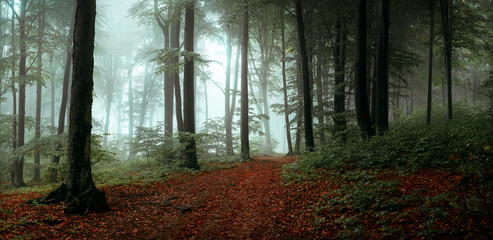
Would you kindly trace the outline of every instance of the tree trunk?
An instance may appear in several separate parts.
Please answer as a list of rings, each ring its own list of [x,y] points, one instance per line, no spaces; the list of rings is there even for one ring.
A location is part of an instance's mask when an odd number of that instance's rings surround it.
[[[195,135],[195,109],[194,76],[194,59],[186,59],[184,69],[184,132],[191,134],[191,136],[188,136],[185,143],[185,147],[183,156],[184,160],[184,166],[193,169],[200,169],[197,160],[197,154],[195,138],[194,133]],[[195,0],[191,5],[186,7],[185,12],[185,27],[184,46],[184,50],[188,52],[194,52],[194,17]]]
[[[17,91],[15,87],[15,76],[16,62],[16,58],[12,57],[12,63],[11,69],[12,67],[11,78],[11,86],[13,111],[12,126],[13,133],[12,140],[12,145],[14,152],[17,148],[17,118],[15,117],[17,114],[17,98],[16,93]],[[16,51],[15,40],[15,17],[14,10],[12,10],[11,29],[11,37],[12,54],[13,56]],[[12,185],[14,182],[14,173],[12,170],[11,175],[11,179]],[[15,169],[15,162],[14,160],[12,167],[12,169]],[[12,0],[12,6],[14,6],[15,0]]]
[[[335,73],[335,82],[334,105],[334,116],[333,120],[335,125],[335,134],[345,131],[346,127],[346,119],[344,115],[345,111],[345,50],[347,34],[345,21],[341,17],[338,21],[336,26],[337,30],[336,45],[334,49]],[[343,140],[346,137],[341,136]]]
[[[426,125],[430,125],[431,121],[432,99],[432,89],[433,67],[433,52],[434,30],[434,0],[429,0],[430,19],[429,52],[428,67],[427,98],[427,108]]]
[[[37,62],[37,75],[36,98],[36,106],[35,135],[35,139],[39,141],[41,134],[41,111],[42,89],[42,60],[43,50],[44,28],[45,13],[44,8],[45,4],[45,0],[39,2],[39,11],[41,12],[40,17],[38,24],[38,43]],[[40,166],[40,155],[38,150],[35,154],[34,163],[34,175],[32,181],[37,182],[41,181]]]
[[[183,116],[182,109],[181,90],[180,85],[179,72],[175,72],[172,74],[174,85],[175,97],[176,101],[175,106],[177,125],[178,131],[181,132],[183,131]],[[175,13],[175,21],[171,25],[171,48],[176,49],[180,49],[180,24],[181,12],[178,8]],[[179,64],[179,55],[175,55],[171,61],[171,64]]]
[[[447,91],[447,115],[448,119],[452,119],[452,25],[450,21],[452,10],[452,0],[440,0],[441,6],[442,27],[443,31],[445,48],[445,63]]]
[[[285,35],[284,12],[281,11],[281,51],[282,73],[283,89],[284,107],[284,111],[285,123],[287,143],[288,147],[288,151],[287,156],[291,156],[294,155],[291,137],[291,130],[289,118],[288,103],[287,87],[286,68],[286,56]]]
[[[145,124],[145,118],[147,111],[148,102],[149,92],[150,89],[149,88],[150,76],[148,70],[148,63],[145,63],[144,72],[144,87],[141,105],[140,109],[139,120],[139,127],[143,127]]]
[[[133,53],[131,53],[128,60],[129,61],[128,78],[129,81],[128,86],[128,98],[129,110],[128,114],[129,122],[128,130],[129,138],[129,142],[133,142],[134,122],[134,110],[133,89],[133,62],[132,64]],[[129,159],[133,158],[135,155],[135,150],[130,147],[129,152]]]
[[[21,147],[24,145],[25,137],[25,121],[26,107],[25,103],[26,99],[26,79],[25,79],[27,71],[26,66],[26,60],[27,56],[26,49],[26,42],[25,21],[27,0],[21,0],[20,5],[20,11],[18,19],[19,25],[19,45],[20,49],[19,72],[19,94],[18,117],[18,128],[17,143],[17,147]],[[15,187],[21,187],[26,186],[23,179],[24,165],[24,156],[16,156],[15,160],[13,172],[13,180],[12,185]]]
[[[164,109],[164,113],[165,135],[170,138],[172,137],[173,133],[173,111],[174,89],[174,84],[173,80],[169,71],[165,71],[164,76],[164,100],[165,104]],[[161,16],[158,9],[157,0],[154,0],[154,13],[155,19],[163,33],[164,39],[164,49],[169,49],[170,45],[170,36],[169,31],[170,27],[169,22],[164,20]],[[166,61],[164,66],[168,66],[170,63],[170,61]],[[168,18],[171,14],[171,7],[168,11]]]
[[[366,27],[367,19],[367,0],[357,0],[356,6],[355,25],[356,30],[355,35],[355,44],[354,77],[354,92],[356,116],[358,125],[360,129],[360,135],[362,139],[368,139],[371,135],[371,122],[368,102],[367,83],[367,74],[366,67],[367,61],[366,57],[367,45],[367,31]]]
[[[231,108],[231,91],[230,87],[231,83],[231,69],[232,47],[232,43],[230,30],[228,25],[228,29],[226,32],[226,75],[225,82],[226,80],[225,87],[225,120],[226,154],[229,155],[234,155],[233,145],[232,128],[232,124],[230,115],[232,115]]]
[[[56,69],[53,65],[53,54],[50,54],[50,68],[51,72],[50,81],[50,95],[51,99],[50,104],[51,111],[50,118],[51,131],[51,135],[54,135],[55,133],[55,86],[55,81]]]
[[[297,73],[296,76],[296,84],[298,96],[298,107],[296,115],[298,120],[297,121],[296,131],[295,135],[295,139],[294,154],[297,155],[301,153],[301,131],[303,123],[303,106],[302,95],[303,89],[301,76],[301,68],[300,57],[297,57],[296,60]]]
[[[240,128],[241,146],[240,161],[246,161],[251,160],[249,152],[250,148],[249,143],[249,121],[248,117],[249,113],[248,94],[248,56],[249,34],[249,13],[248,4],[246,0],[245,2],[243,19],[242,34],[241,59],[242,63],[241,70],[241,123]]]
[[[60,109],[59,114],[57,134],[61,134],[64,132],[66,111],[68,100],[69,83],[70,75],[72,64],[72,46],[73,32],[75,21],[74,14],[70,15],[71,21],[68,34],[66,49],[66,58],[64,74],[62,93],[62,97]],[[56,168],[53,168],[53,172],[50,175],[51,177],[50,182],[57,182],[57,173]],[[58,165],[60,161],[60,155],[55,155],[53,158],[52,163]],[[58,144],[57,151],[61,151],[61,144]],[[73,14],[75,10],[75,7],[73,7],[72,12]]]
[[[295,4],[297,25],[297,29],[299,44],[299,52],[301,56],[302,72],[303,90],[304,112],[305,142],[306,150],[313,151],[315,146],[314,145],[312,115],[312,100],[310,90],[310,83],[308,63],[308,58],[305,37],[305,27],[303,19],[303,15],[302,11],[301,0],[296,0]]]
[[[96,0],[78,0],[77,5],[75,29],[74,33],[73,64],[73,82],[71,90],[70,119],[68,139],[68,169],[65,181],[58,189],[52,192],[45,197],[36,201],[47,204],[65,201],[65,208],[64,212],[68,214],[85,214],[89,212],[102,212],[110,210],[104,192],[97,189],[92,178],[90,157],[91,147],[91,143],[92,115],[91,111],[93,98],[94,37],[95,28]]]
[[[389,0],[379,0],[379,20],[378,27],[376,65],[377,70],[376,89],[376,129],[378,135],[383,135],[386,130],[387,132],[389,125],[388,119],[389,111],[389,94],[388,89],[389,85],[388,76],[388,55],[389,33]]]

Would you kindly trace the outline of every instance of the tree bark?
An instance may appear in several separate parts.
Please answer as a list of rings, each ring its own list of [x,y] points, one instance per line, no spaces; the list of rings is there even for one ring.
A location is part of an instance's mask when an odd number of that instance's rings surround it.
[[[170,138],[172,137],[173,133],[173,109],[174,91],[173,80],[169,71],[165,71],[164,76],[164,100],[165,104],[164,109],[165,123],[165,135]],[[170,36],[169,32],[170,26],[169,22],[164,20],[160,14],[158,9],[157,0],[154,0],[154,15],[155,19],[163,33],[164,39],[164,50],[169,49],[170,45]],[[171,14],[171,8],[168,11],[168,18]],[[166,61],[165,66],[169,65],[170,61]]]
[[[388,87],[389,83],[388,78],[388,55],[389,33],[389,7],[390,3],[389,0],[379,0],[379,18],[377,42],[376,69],[377,69],[376,90],[376,129],[378,135],[383,135],[386,130],[387,132],[389,125],[388,119],[389,111],[389,93]]]
[[[344,115],[345,109],[345,54],[347,34],[346,28],[346,24],[344,19],[340,18],[336,25],[337,30],[336,45],[334,49],[335,71],[335,82],[334,105],[334,115],[333,119],[335,126],[335,134],[345,131],[346,127],[346,119]],[[343,140],[346,137],[341,136]]]
[[[62,97],[59,114],[58,123],[57,134],[61,134],[64,132],[66,111],[68,100],[69,83],[70,75],[72,64],[72,52],[73,32],[75,21],[74,15],[75,11],[75,5],[72,10],[72,14],[70,15],[71,21],[69,29],[66,47],[66,60],[65,64],[63,84],[62,91]],[[53,172],[50,175],[51,177],[50,182],[57,182],[57,173],[56,168],[53,168]],[[60,161],[60,155],[55,155],[53,158],[52,163],[58,165]],[[57,147],[57,151],[61,150],[61,143],[59,143]]]
[[[249,34],[249,14],[248,3],[249,2],[245,1],[243,20],[242,32],[241,61],[242,61],[241,68],[241,123],[240,128],[241,146],[240,161],[246,161],[251,160],[249,152],[250,151],[249,140],[249,121],[248,117],[249,113],[248,94],[248,56]]]
[[[305,142],[305,146],[307,151],[313,151],[315,146],[314,143],[313,131],[312,114],[312,101],[310,89],[310,83],[308,63],[308,58],[305,37],[305,26],[303,18],[303,10],[301,4],[301,0],[296,0],[295,4],[297,25],[297,29],[299,45],[299,52],[301,56],[302,72],[303,90],[304,112]]]
[[[194,72],[194,59],[186,59],[184,69],[184,132],[191,134],[191,136],[188,136],[185,143],[185,147],[183,156],[184,160],[184,166],[193,169],[200,169],[197,160],[197,154],[195,138],[194,133],[195,135],[195,111]],[[195,1],[185,9],[185,23],[184,50],[188,52],[194,52],[194,21],[195,17],[194,15]]]
[[[45,4],[45,0],[39,2],[40,19],[38,21],[38,37],[37,68],[37,74],[36,97],[36,109],[35,132],[35,139],[39,141],[41,134],[41,111],[42,89],[42,70],[43,64],[42,60],[43,50],[44,28],[45,14],[44,8]],[[41,181],[40,166],[40,155],[38,150],[35,154],[34,163],[34,175],[32,181],[37,182]]]
[[[230,29],[229,25],[226,34],[226,73],[225,79],[226,83],[225,84],[225,120],[226,154],[229,155],[234,155],[233,145],[232,128],[232,117],[229,116],[233,114],[231,111],[231,82],[231,69],[232,47],[232,43]]]
[[[452,29],[451,31],[452,26],[450,21],[452,10],[452,0],[440,0],[441,6],[442,27],[443,31],[445,48],[445,63],[447,91],[447,116],[449,120],[452,119],[453,114],[452,113]]]
[[[134,122],[134,109],[133,88],[133,62],[132,64],[133,53],[131,53],[128,60],[129,61],[128,72],[127,74],[128,78],[128,102],[129,106],[128,117],[129,121],[128,126],[129,142],[133,142]],[[128,159],[132,159],[135,155],[135,150],[130,146],[132,146],[130,143]]]
[[[17,147],[23,147],[25,140],[25,118],[26,110],[25,106],[26,96],[26,80],[25,78],[27,73],[26,64],[27,53],[26,52],[26,39],[25,24],[26,10],[27,0],[21,0],[20,5],[20,10],[18,18],[19,26],[19,48],[20,52],[19,69],[19,86],[18,121]],[[16,156],[14,165],[13,174],[13,180],[12,185],[15,187],[22,187],[26,186],[23,179],[24,165],[24,156]]]
[[[285,35],[284,12],[281,11],[281,46],[281,53],[282,73],[283,89],[284,111],[285,123],[287,143],[288,147],[288,151],[287,156],[291,156],[294,155],[291,137],[291,130],[289,118],[288,103],[287,87],[286,68],[286,56]]]
[[[181,132],[183,131],[183,121],[182,104],[181,89],[180,85],[179,72],[174,72],[172,75],[174,83],[175,99],[175,111],[178,131]],[[177,9],[174,16],[176,20],[171,24],[171,48],[179,50],[180,46],[180,26],[181,10]],[[171,61],[171,64],[179,64],[179,55],[175,55]]]
[[[355,106],[357,122],[360,129],[360,135],[362,139],[368,139],[371,135],[371,122],[368,102],[367,83],[367,74],[366,67],[367,61],[366,57],[367,45],[367,31],[366,27],[367,19],[367,0],[357,0],[356,5],[355,26],[356,30],[355,35],[354,51],[355,55],[354,70],[354,78]]]
[[[97,189],[92,178],[90,157],[91,147],[91,130],[93,93],[94,41],[96,6],[96,0],[77,0],[75,29],[74,33],[73,64],[73,82],[71,90],[70,119],[68,139],[68,169],[65,181],[60,187],[43,198],[38,199],[35,201],[47,204],[65,201],[65,207],[64,212],[68,214],[85,214],[91,212],[102,212],[110,210],[104,192]]]
[[[427,94],[427,106],[426,125],[430,125],[431,121],[432,101],[432,89],[433,67],[433,52],[434,30],[434,0],[429,0],[430,19],[429,48],[428,70]]]

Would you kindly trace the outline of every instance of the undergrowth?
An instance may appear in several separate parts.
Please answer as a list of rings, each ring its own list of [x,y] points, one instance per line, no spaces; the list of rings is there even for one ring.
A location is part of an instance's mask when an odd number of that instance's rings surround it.
[[[409,117],[393,122],[389,130],[382,136],[375,136],[366,142],[351,133],[357,133],[356,126],[349,126],[347,139],[345,143],[335,140],[311,153],[307,153],[298,161],[285,167],[284,175],[286,179],[302,179],[296,175],[315,174],[321,169],[335,170],[339,178],[345,179],[346,184],[330,192],[318,202],[317,207],[319,213],[337,212],[343,216],[334,220],[342,227],[338,237],[359,239],[372,229],[365,229],[364,219],[373,219],[380,227],[379,237],[400,236],[406,235],[402,229],[396,229],[393,225],[412,211],[420,211],[422,220],[420,230],[413,235],[428,238],[443,237],[449,234],[459,234],[465,237],[493,237],[493,162],[493,120],[490,114],[465,105],[457,105],[453,120],[447,120],[443,109],[437,109],[431,125],[425,125],[425,109],[421,109]],[[409,176],[429,170],[434,172],[429,177],[434,178],[437,182],[450,185],[446,192],[422,195],[418,190],[409,192],[404,195],[398,189],[400,185],[399,181],[378,178],[375,172],[388,170],[397,173],[408,172]],[[447,218],[454,211],[454,219],[459,225],[445,232],[433,227],[436,221]],[[314,217],[321,223],[329,221],[323,213]]]

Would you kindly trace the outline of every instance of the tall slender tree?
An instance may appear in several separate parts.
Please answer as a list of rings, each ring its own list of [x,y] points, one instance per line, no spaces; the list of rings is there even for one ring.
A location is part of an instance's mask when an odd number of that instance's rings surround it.
[[[17,147],[23,147],[25,140],[25,127],[26,105],[26,76],[27,72],[26,63],[27,56],[26,47],[26,24],[27,0],[21,0],[20,5],[18,20],[19,24],[19,53],[20,57],[19,64],[19,94],[18,117],[18,124]],[[20,155],[15,158],[13,173],[12,184],[15,187],[21,187],[26,186],[23,179],[24,165],[24,156]]]
[[[183,85],[184,93],[184,132],[191,134],[195,134],[195,109],[194,66],[194,59],[189,58],[185,59],[184,74],[184,87]],[[194,52],[194,23],[195,15],[194,11],[195,5],[195,0],[193,0],[185,9],[185,25],[184,48],[185,51],[190,52]],[[189,136],[186,140],[183,157],[184,157],[184,166],[193,169],[200,169],[197,160],[197,151],[196,147],[195,136]]]
[[[434,11],[435,1],[433,0],[429,0],[430,22],[429,42],[428,71],[427,93],[427,107],[426,124],[430,125],[431,121],[432,101],[432,89],[433,67],[433,61],[434,29]]]
[[[294,154],[291,137],[291,130],[289,117],[288,106],[287,84],[286,73],[286,46],[285,33],[284,12],[280,10],[281,32],[281,53],[282,73],[283,89],[284,107],[284,111],[285,123],[287,143],[288,147],[288,151],[287,156],[289,156],[294,155]]]
[[[313,132],[312,109],[311,87],[310,80],[310,76],[308,60],[308,56],[305,37],[305,26],[303,13],[303,9],[301,4],[301,0],[295,0],[296,19],[296,23],[298,36],[299,46],[299,53],[301,56],[303,91],[304,120],[305,140],[305,146],[307,151],[313,151],[315,146],[314,141]]]
[[[38,12],[39,10],[38,29],[38,36],[37,43],[38,47],[37,56],[37,73],[36,96],[36,103],[35,136],[36,140],[39,140],[41,135],[41,110],[42,90],[42,86],[43,82],[42,78],[43,64],[43,46],[44,36],[45,14],[45,0],[41,0],[43,1],[39,1]],[[41,181],[40,166],[40,155],[38,150],[35,155],[34,164],[34,175],[32,180],[35,182]]]
[[[164,109],[165,123],[165,135],[169,137],[173,136],[173,114],[174,86],[174,82],[169,71],[165,71],[164,76],[164,100],[165,104]],[[164,37],[164,49],[170,49],[170,20],[172,11],[169,6],[168,9],[167,18],[163,17],[159,9],[158,4],[158,0],[154,0],[154,17],[162,32]],[[169,60],[165,61],[165,66],[168,66],[170,62]]]
[[[248,8],[249,1],[245,0],[244,3],[245,3],[243,12],[242,33],[241,58],[241,117],[240,132],[241,144],[240,161],[246,161],[251,160],[249,150],[250,152],[249,137],[249,119],[248,88],[248,62],[249,28],[249,6]]]
[[[69,31],[67,35],[66,50],[66,56],[64,72],[62,92],[62,99],[61,99],[59,115],[58,122],[57,134],[63,134],[65,129],[65,123],[66,111],[68,103],[69,95],[69,86],[70,74],[72,66],[72,53],[73,31],[75,23],[75,4],[74,0],[72,0],[72,9],[70,17],[71,21],[70,22]],[[51,177],[50,181],[57,182],[57,172],[56,168],[53,168],[53,172],[51,173]],[[52,164],[59,164],[60,160],[60,155],[55,155],[52,160]],[[57,151],[61,150],[61,143],[59,143],[57,147]]]
[[[441,8],[442,27],[444,39],[445,55],[445,73],[447,89],[447,115],[448,119],[452,119],[453,114],[452,113],[452,26],[451,22],[452,10],[452,0],[440,0]]]

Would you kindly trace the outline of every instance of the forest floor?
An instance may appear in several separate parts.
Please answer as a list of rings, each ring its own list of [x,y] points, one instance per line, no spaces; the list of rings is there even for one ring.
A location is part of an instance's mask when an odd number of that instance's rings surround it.
[[[416,196],[423,199],[421,203],[402,206],[398,211],[401,215],[391,211],[379,212],[377,206],[371,211],[361,211],[347,207],[336,208],[327,207],[328,203],[343,205],[343,201],[330,203],[331,199],[338,199],[338,189],[351,184],[351,180],[333,171],[321,171],[315,174],[301,174],[299,179],[293,178],[283,178],[283,165],[295,161],[295,157],[259,157],[252,161],[243,163],[230,163],[214,170],[172,175],[158,182],[105,186],[98,187],[106,192],[112,211],[104,213],[94,213],[83,216],[64,215],[62,205],[26,205],[24,201],[42,196],[45,192],[13,191],[0,194],[0,239],[54,239],[58,238],[71,239],[127,239],[325,239],[353,235],[361,230],[364,238],[389,238],[407,236],[411,238],[428,238],[439,228],[450,235],[451,229],[458,229],[457,212],[448,204],[435,202],[429,197],[439,195],[454,185],[435,178],[441,172],[432,172],[425,170],[406,174],[394,172],[364,172],[365,176],[373,174],[380,179],[401,181],[389,195],[397,195],[401,199],[405,196]],[[430,209],[438,205],[445,209],[447,214],[442,217],[425,210],[426,206]],[[431,226],[426,225],[430,214],[434,214]],[[388,215],[387,219],[377,214]],[[459,233],[455,236],[465,237]],[[426,188],[426,191],[416,190]],[[445,235],[432,235],[441,237]]]

